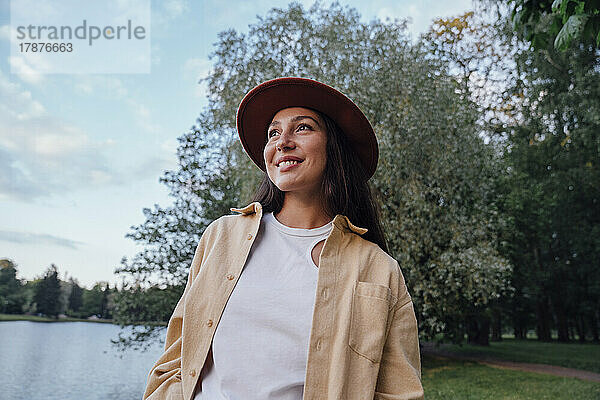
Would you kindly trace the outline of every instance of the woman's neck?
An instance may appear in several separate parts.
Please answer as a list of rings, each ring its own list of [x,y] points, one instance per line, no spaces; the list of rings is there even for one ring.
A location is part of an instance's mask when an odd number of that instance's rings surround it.
[[[324,225],[330,222],[333,217],[327,215],[319,198],[315,196],[305,197],[299,197],[287,191],[284,200],[284,204],[280,212],[274,215],[278,221],[287,226],[295,228],[313,229]]]

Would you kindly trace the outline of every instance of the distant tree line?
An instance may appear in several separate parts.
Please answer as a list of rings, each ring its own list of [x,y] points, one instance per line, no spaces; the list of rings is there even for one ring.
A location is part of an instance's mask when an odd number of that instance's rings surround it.
[[[90,289],[80,286],[77,280],[71,277],[66,281],[60,280],[57,266],[53,264],[39,277],[29,281],[17,278],[17,266],[11,259],[0,259],[0,313],[9,314],[20,314],[39,315],[56,318],[61,314],[75,318],[87,318],[93,316],[104,319],[113,319],[114,297],[118,291],[116,287],[111,288],[108,282],[98,282]]]

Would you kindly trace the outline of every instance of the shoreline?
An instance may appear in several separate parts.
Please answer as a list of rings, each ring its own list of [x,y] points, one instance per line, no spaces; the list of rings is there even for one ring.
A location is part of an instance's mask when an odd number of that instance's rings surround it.
[[[0,314],[0,322],[22,321],[39,322],[47,322],[51,323],[58,322],[80,322],[103,323],[107,323],[116,325],[120,325],[111,319],[86,319],[69,317],[63,318],[58,318],[42,317],[33,315],[19,314]],[[143,323],[129,324],[132,325],[142,325],[163,326],[167,326],[167,323],[157,322],[150,322],[148,323]]]

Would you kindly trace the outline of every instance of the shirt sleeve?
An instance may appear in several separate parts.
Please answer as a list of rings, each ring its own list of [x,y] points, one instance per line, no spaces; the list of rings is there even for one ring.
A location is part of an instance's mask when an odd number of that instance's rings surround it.
[[[376,388],[374,400],[395,400],[424,399],[424,393],[421,381],[421,364],[419,346],[417,322],[412,301],[400,271],[399,278],[399,288],[401,294],[391,313],[392,320],[388,335],[384,346]]]
[[[155,364],[148,375],[146,387],[142,400],[183,400],[183,391],[181,371],[182,325],[183,327],[184,304],[193,281],[201,265],[204,254],[204,245],[206,234],[206,230],[198,245],[191,265],[187,282],[183,293],[177,304],[169,321],[167,329],[164,351]]]

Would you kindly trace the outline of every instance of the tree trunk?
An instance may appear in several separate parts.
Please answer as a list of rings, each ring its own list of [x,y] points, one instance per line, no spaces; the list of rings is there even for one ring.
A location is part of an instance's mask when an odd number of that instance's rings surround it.
[[[569,319],[569,340],[571,341],[575,341],[575,336],[573,324],[573,320],[571,319]]]
[[[493,310],[492,325],[492,329],[491,340],[497,342],[502,341],[502,326],[501,322],[502,318],[502,314],[500,310],[496,308],[496,309]]]
[[[557,319],[558,337],[558,342],[569,342],[568,321],[567,314],[564,305],[560,302],[555,302],[555,311]]]
[[[469,344],[485,346],[489,346],[489,341],[490,321],[488,317],[484,315],[474,316],[468,317],[467,322],[467,340]]]
[[[579,342],[584,343],[586,342],[585,327],[583,317],[580,315],[578,315],[575,320],[576,322],[576,328],[579,339]]]
[[[489,346],[489,341],[490,323],[490,319],[488,318],[484,318],[481,322],[481,326],[480,333],[478,339],[478,344],[484,346]]]
[[[544,294],[537,301],[536,307],[537,321],[537,325],[536,329],[538,338],[538,340],[542,341],[547,342],[551,341],[550,318],[548,299]]]
[[[513,332],[515,337],[515,339],[526,339],[526,329],[522,326],[515,325],[513,328]]]
[[[541,286],[542,292],[538,296],[536,303],[537,324],[536,328],[538,340],[546,342],[551,341],[550,318],[549,308],[550,306],[548,297],[546,294],[546,290],[543,285]],[[539,254],[539,248],[535,247],[533,251],[535,262],[539,272],[541,274],[544,269]]]
[[[528,314],[524,309],[523,305],[527,300],[522,296],[521,292],[517,287],[515,295],[512,301],[511,313],[513,329],[515,339],[526,339],[529,321]]]
[[[600,343],[599,333],[598,326],[598,321],[595,314],[590,315],[590,322],[591,332],[593,337],[593,341],[596,343]]]

